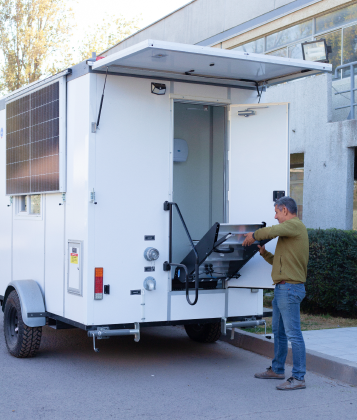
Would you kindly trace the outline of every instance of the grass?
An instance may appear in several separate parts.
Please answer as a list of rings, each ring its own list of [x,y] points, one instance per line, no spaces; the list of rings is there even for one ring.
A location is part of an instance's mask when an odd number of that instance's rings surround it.
[[[325,329],[342,328],[353,327],[357,327],[357,319],[344,318],[340,317],[334,317],[330,315],[313,315],[309,314],[301,313],[301,330],[304,331]],[[244,329],[246,331],[259,334],[265,334],[264,326],[257,327]],[[265,295],[263,302],[264,307],[268,308],[272,308],[272,304],[273,296]],[[272,333],[272,318],[265,318],[266,321],[267,331],[268,334]]]

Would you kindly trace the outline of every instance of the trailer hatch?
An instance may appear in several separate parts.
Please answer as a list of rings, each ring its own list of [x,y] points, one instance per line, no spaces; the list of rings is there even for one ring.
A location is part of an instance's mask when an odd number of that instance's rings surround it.
[[[236,86],[252,86],[266,84],[274,84],[317,73],[332,71],[332,65],[328,64],[280,57],[207,47],[154,40],[147,40],[133,46],[112,54],[92,64],[92,71],[108,71],[114,73],[120,73],[167,79],[184,80]]]

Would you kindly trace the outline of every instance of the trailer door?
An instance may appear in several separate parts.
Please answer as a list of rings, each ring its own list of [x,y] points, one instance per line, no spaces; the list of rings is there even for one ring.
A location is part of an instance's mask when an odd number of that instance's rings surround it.
[[[254,224],[264,222],[269,226],[276,224],[273,197],[274,191],[283,191],[285,195],[289,195],[289,156],[288,133],[288,103],[270,104],[231,105],[229,111],[228,141],[229,145],[228,157],[229,161],[228,214],[229,224]],[[228,286],[259,288],[272,288],[271,266],[258,254],[240,270],[241,277],[230,281]],[[269,251],[275,253],[276,239],[269,242],[266,247]]]

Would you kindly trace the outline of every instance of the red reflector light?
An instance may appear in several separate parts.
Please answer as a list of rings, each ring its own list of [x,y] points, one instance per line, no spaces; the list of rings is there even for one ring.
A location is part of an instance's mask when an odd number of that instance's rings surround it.
[[[97,300],[103,299],[103,268],[97,268],[96,266],[95,270],[95,274],[94,291],[94,299]]]

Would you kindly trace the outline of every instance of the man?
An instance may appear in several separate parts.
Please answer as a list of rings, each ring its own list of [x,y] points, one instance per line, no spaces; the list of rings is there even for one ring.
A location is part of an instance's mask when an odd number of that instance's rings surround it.
[[[297,216],[297,205],[291,197],[282,197],[275,202],[275,218],[280,223],[271,227],[262,228],[253,233],[247,233],[242,246],[250,246],[256,241],[279,237],[274,255],[265,250],[265,246],[258,246],[261,256],[272,265],[272,278],[275,285],[273,304],[273,314],[272,327],[274,335],[274,358],[271,366],[263,373],[254,374],[256,378],[267,379],[284,379],[285,362],[288,349],[288,340],[292,343],[293,363],[292,375],[287,381],[276,387],[279,390],[294,390],[306,388],[304,377],[306,370],[306,356],[305,345],[300,326],[300,303],[305,296],[305,284],[307,273],[307,266],[309,255],[309,245],[307,229]]]

